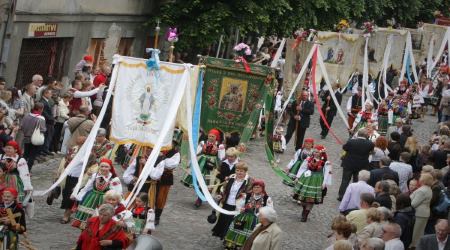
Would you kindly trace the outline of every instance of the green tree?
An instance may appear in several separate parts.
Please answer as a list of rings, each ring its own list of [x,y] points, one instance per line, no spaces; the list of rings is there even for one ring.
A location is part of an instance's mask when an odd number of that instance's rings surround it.
[[[195,53],[201,53],[205,48],[218,41],[220,36],[224,35],[226,41],[232,40],[237,28],[242,36],[250,35],[257,36],[274,35],[288,37],[292,35],[294,31],[300,27],[322,30],[330,30],[342,19],[352,20],[359,25],[368,20],[374,20],[378,26],[386,26],[388,19],[394,18],[400,25],[408,27],[415,27],[418,21],[433,22],[433,12],[440,9],[445,14],[449,14],[450,0],[411,0],[405,1],[389,0],[267,0],[176,0],[161,4],[156,11],[157,15],[149,24],[153,25],[156,18],[160,19],[165,26],[179,27],[180,39],[176,46],[180,50],[189,51]]]

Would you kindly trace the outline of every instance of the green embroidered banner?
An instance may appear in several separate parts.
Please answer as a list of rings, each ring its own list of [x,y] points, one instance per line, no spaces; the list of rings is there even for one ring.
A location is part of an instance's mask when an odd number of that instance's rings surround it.
[[[272,88],[271,68],[265,66],[249,64],[251,72],[246,72],[241,62],[237,62],[233,60],[229,60],[207,57],[204,62],[206,66],[204,81],[202,100],[201,119],[200,125],[206,132],[213,128],[219,129],[225,133],[238,132],[241,136],[241,142],[246,142],[251,138],[253,130],[257,126],[260,113],[264,105],[265,98],[268,90]]]

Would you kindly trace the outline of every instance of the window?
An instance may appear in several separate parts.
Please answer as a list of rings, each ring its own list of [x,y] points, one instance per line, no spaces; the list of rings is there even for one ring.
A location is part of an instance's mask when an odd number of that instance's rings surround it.
[[[93,56],[94,59],[93,66],[94,69],[103,65],[103,64],[106,60],[105,61],[104,55],[105,39],[103,38],[92,38],[88,50],[88,54]]]
[[[119,44],[117,53],[123,56],[130,56],[131,54],[131,49],[134,39],[135,38],[121,38]]]

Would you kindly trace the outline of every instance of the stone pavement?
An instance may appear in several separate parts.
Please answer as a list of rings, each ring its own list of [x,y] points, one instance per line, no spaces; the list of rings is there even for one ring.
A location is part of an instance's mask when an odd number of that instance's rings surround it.
[[[319,250],[328,247],[327,235],[331,233],[330,227],[332,218],[338,214],[337,210],[338,204],[336,199],[341,177],[341,172],[339,156],[341,152],[341,147],[330,134],[325,140],[320,140],[320,128],[318,115],[316,111],[306,135],[315,139],[317,143],[324,144],[328,150],[328,154],[333,166],[333,183],[323,204],[314,207],[306,223],[300,223],[301,208],[291,200],[292,188],[281,183],[281,179],[275,175],[268,165],[264,150],[262,138],[249,142],[248,153],[241,158],[250,164],[249,174],[253,177],[265,179],[267,191],[274,201],[275,208],[278,213],[278,223],[284,232],[283,239],[283,249],[296,249]],[[176,181],[169,195],[168,203],[163,213],[160,224],[153,235],[161,241],[165,249],[200,249],[217,250],[222,249],[221,241],[211,235],[211,230],[213,226],[206,221],[206,217],[210,214],[211,208],[205,204],[199,209],[194,209],[194,190],[184,187],[179,181],[184,171],[178,170],[176,174]],[[74,246],[80,232],[69,225],[63,225],[59,223],[63,211],[59,208],[60,200],[55,200],[53,206],[48,206],[45,202],[45,197],[36,197],[36,214],[34,218],[27,221],[29,239],[37,249],[70,249]],[[37,165],[33,169],[32,182],[35,190],[42,190],[50,186],[53,179],[53,172],[56,168],[59,160],[53,159],[46,163]],[[435,117],[427,116],[424,123],[414,121],[414,133],[418,138],[420,143],[426,142],[431,134],[436,128]],[[336,117],[332,125],[342,142],[347,139],[347,133],[342,122]],[[279,156],[281,166],[285,166],[294,154],[292,141],[288,146],[288,151]]]

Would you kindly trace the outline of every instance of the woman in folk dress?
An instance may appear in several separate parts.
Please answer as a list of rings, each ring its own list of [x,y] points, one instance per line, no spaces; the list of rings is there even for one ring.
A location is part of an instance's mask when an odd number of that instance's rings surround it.
[[[311,157],[309,157],[303,162],[297,175],[296,184],[294,188],[294,195],[303,208],[301,222],[306,222],[309,214],[315,204],[321,204],[326,193],[327,187],[331,185],[332,178],[331,173],[331,166],[327,160],[326,150],[324,146],[318,144],[314,149]]]
[[[72,226],[77,227],[81,229],[85,228],[86,221],[95,214],[95,210],[103,203],[103,199],[106,192],[110,190],[115,190],[121,194],[122,194],[122,186],[119,178],[117,177],[111,160],[104,158],[100,161],[99,171],[91,176],[85,187],[81,189],[75,197],[80,204],[77,209],[74,222],[73,221]]]
[[[27,163],[25,159],[21,157],[21,151],[17,142],[13,141],[9,141],[4,148],[5,155],[0,155],[0,161],[4,163],[6,167],[4,171],[5,173],[5,181],[7,187],[11,187],[17,190],[18,194],[18,202],[20,203],[24,202],[25,193],[30,192],[34,189],[32,188],[29,170]]]

